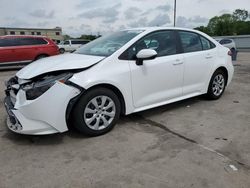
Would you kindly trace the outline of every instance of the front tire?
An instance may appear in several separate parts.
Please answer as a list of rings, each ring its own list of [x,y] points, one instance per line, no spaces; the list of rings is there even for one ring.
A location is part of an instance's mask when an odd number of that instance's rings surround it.
[[[102,135],[112,130],[118,120],[120,116],[121,109],[121,105],[119,99],[115,93],[109,89],[105,88],[96,88],[89,91],[83,95],[75,106],[73,110],[71,119],[74,127],[79,131],[88,136],[97,136]]]
[[[225,91],[226,83],[226,76],[225,72],[219,69],[220,70],[215,71],[215,72],[212,76],[209,85],[207,95],[208,98],[212,100],[216,100],[220,98],[224,92]]]

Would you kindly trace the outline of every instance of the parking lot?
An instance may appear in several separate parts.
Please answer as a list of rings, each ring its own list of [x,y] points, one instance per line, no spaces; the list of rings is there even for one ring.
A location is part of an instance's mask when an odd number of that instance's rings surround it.
[[[66,133],[46,136],[26,136],[13,133],[6,128],[6,114],[3,103],[4,97],[4,81],[13,75],[16,71],[0,71],[0,187],[134,187],[160,187],[181,188],[194,187],[199,188],[204,187],[223,188],[250,188],[250,78],[250,53],[239,53],[238,60],[235,64],[235,73],[232,83],[219,101],[208,101],[202,96],[123,117],[113,131],[101,137],[87,138],[72,130]]]

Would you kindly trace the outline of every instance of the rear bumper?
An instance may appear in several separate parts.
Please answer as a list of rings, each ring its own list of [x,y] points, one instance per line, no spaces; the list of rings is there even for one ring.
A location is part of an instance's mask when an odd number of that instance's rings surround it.
[[[230,59],[227,61],[229,61],[227,69],[228,71],[228,79],[227,84],[228,86],[231,82],[233,78],[234,72],[234,67],[232,63],[231,56]]]

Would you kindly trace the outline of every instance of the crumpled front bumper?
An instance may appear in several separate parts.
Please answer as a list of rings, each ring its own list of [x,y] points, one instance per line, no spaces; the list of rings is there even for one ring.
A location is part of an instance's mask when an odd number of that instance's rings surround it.
[[[80,90],[72,86],[67,85],[59,82],[56,82],[53,86],[42,95],[34,100],[27,100],[25,93],[21,88],[18,92],[15,99],[15,104],[14,104],[8,91],[6,91],[6,97],[4,102],[6,110],[8,114],[7,123],[8,128],[16,133],[34,135],[43,135],[48,134],[59,133],[67,131],[68,129],[66,121],[66,111],[70,100],[76,96],[80,94]]]

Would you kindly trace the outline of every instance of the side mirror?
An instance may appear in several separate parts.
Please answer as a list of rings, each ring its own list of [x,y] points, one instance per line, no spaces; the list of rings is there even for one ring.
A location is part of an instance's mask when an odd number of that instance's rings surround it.
[[[136,63],[138,66],[143,65],[143,60],[151,60],[157,57],[157,52],[155,50],[151,49],[143,49],[139,51],[136,56]]]

